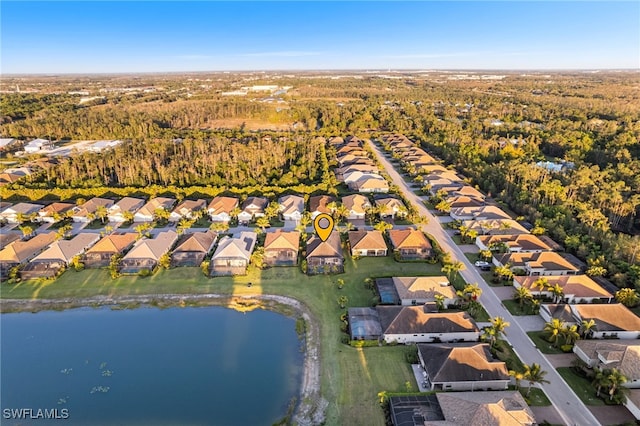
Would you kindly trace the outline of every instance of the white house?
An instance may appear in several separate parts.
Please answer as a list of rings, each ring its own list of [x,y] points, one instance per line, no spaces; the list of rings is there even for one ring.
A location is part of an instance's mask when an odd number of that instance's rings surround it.
[[[9,223],[19,223],[21,217],[32,216],[36,216],[38,213],[44,206],[39,204],[27,203],[18,203],[14,205],[7,208],[0,213],[0,218],[4,220]]]
[[[347,219],[353,220],[358,219],[364,219],[366,214],[366,210],[370,208],[371,204],[366,196],[358,194],[343,197],[342,202],[343,206],[347,208],[349,212]]]
[[[174,198],[157,197],[150,200],[141,208],[134,214],[134,222],[138,223],[143,222],[152,222],[154,219],[155,211],[161,209],[165,211],[171,209],[175,202]]]
[[[637,339],[631,340],[606,340],[578,340],[573,347],[573,352],[591,368],[609,369],[616,368],[627,378],[627,382],[622,385],[629,388],[640,388],[640,343]]]
[[[53,144],[50,140],[42,139],[36,139],[26,144],[23,148],[26,153],[36,153],[41,151],[45,151],[49,150],[53,148]]]
[[[574,304],[569,306],[575,319],[577,324],[593,319],[596,324],[595,330],[591,336],[596,339],[607,338],[630,339],[636,339],[640,338],[640,318],[622,304]]]
[[[223,222],[227,223],[232,219],[232,215],[234,211],[239,205],[239,199],[231,197],[217,196],[210,203],[207,209],[209,215],[212,222]]]
[[[284,220],[294,221],[294,222],[298,223],[302,217],[304,211],[304,207],[305,203],[303,197],[295,195],[285,195],[287,196],[280,197],[278,201],[279,205],[279,212],[281,213]]]
[[[131,197],[124,197],[119,201],[115,204],[108,208],[108,218],[110,222],[119,222],[121,223],[126,221],[125,214],[126,212],[130,212],[133,216],[145,203],[144,199],[135,198]]]
[[[450,305],[454,304],[456,300],[456,292],[446,276],[425,276],[423,277],[393,277],[392,280],[400,301],[401,305],[406,306],[425,305],[424,304],[436,301],[436,296],[444,297],[443,302],[445,308]]]
[[[245,224],[258,217],[263,217],[265,214],[265,209],[268,204],[268,199],[263,197],[249,197],[241,204],[241,211],[238,215],[238,221]]]

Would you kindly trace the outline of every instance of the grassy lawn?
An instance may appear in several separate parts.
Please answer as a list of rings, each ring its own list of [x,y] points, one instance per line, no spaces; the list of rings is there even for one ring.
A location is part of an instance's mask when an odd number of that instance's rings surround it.
[[[95,219],[86,225],[83,229],[93,229],[93,230],[97,229],[101,229],[105,227],[107,223],[103,223],[100,219]]]
[[[366,425],[384,425],[383,414],[378,403],[377,394],[381,391],[397,392],[405,389],[405,383],[409,380],[415,390],[417,385],[404,358],[405,346],[355,349],[339,342],[341,336],[339,318],[342,311],[335,300],[342,294],[348,297],[347,306],[371,306],[374,300],[374,293],[364,287],[364,279],[370,276],[427,275],[441,275],[439,264],[433,265],[422,263],[397,263],[391,257],[381,258],[362,258],[356,261],[347,257],[345,264],[346,274],[330,276],[306,276],[301,273],[298,267],[274,268],[261,271],[251,267],[247,276],[206,278],[198,268],[178,268],[160,271],[151,277],[144,278],[129,276],[111,280],[106,269],[88,269],[80,272],[68,271],[55,281],[46,283],[31,281],[11,285],[5,283],[0,286],[0,297],[5,298],[78,298],[99,295],[135,295],[173,293],[214,293],[243,295],[268,294],[286,295],[305,302],[320,323],[322,370],[322,394],[329,402],[326,424],[362,424],[363,419],[367,419]],[[335,284],[339,277],[345,280],[345,287],[340,291]],[[250,281],[253,287],[246,287]]]
[[[578,375],[569,367],[561,367],[557,368],[558,372],[581,400],[587,405],[597,406],[601,406],[605,405],[604,401],[596,396],[596,390],[591,385],[589,380]]]
[[[520,316],[525,315],[536,315],[532,311],[530,305],[524,304],[521,309],[519,302],[512,299],[507,300],[503,300],[503,304],[512,315]]]
[[[508,370],[524,371],[524,366],[522,362],[516,354],[511,346],[507,341],[501,339],[497,341],[498,348],[496,351],[496,355],[501,361],[505,362]]]
[[[536,347],[544,354],[560,354],[564,353],[560,349],[553,346],[553,344],[548,342],[544,336],[544,332],[540,331],[531,331],[526,333],[533,342]]]
[[[521,381],[521,387],[518,389],[521,394],[528,402],[529,406],[550,406],[551,403],[546,395],[542,389],[534,387],[531,388],[530,392],[528,397],[526,397],[528,382],[523,385]]]

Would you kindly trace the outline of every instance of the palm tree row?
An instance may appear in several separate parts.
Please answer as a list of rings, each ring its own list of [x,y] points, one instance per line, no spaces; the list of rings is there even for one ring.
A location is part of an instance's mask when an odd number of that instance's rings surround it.
[[[524,365],[524,371],[520,371],[510,370],[508,374],[516,380],[516,386],[519,390],[521,380],[526,380],[529,385],[527,389],[526,396],[527,398],[529,396],[532,386],[537,383],[541,384],[544,383],[551,383],[543,377],[546,377],[547,371],[541,369],[541,365],[534,363],[530,365]]]
[[[588,338],[595,329],[596,325],[594,320],[587,321],[583,321],[579,328],[578,325],[569,325],[557,318],[552,318],[551,321],[547,322],[544,327],[544,331],[547,335],[546,339],[556,347],[559,347],[561,342],[564,342],[564,345],[572,345],[581,338]]]
[[[596,396],[600,397],[602,388],[608,388],[609,400],[616,400],[621,401],[624,394],[627,390],[627,388],[620,386],[628,381],[627,377],[616,368],[608,369],[594,368],[594,376],[591,384],[596,388]]]

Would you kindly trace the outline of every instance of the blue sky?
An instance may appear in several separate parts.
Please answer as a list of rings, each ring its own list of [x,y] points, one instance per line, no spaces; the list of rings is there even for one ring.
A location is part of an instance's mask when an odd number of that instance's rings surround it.
[[[204,2],[90,2],[16,2],[3,0],[0,4],[0,69],[1,73],[62,73],[336,69],[567,69],[640,68],[640,2],[550,2],[417,1],[411,2]]]

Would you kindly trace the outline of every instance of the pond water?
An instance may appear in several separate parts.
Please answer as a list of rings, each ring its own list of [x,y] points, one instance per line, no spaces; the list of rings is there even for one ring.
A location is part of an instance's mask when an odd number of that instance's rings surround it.
[[[145,308],[121,310],[82,308],[62,312],[16,313],[0,315],[0,391],[0,425],[31,424],[102,425],[270,425],[285,415],[291,399],[299,394],[303,362],[302,344],[295,333],[295,320],[270,311],[260,310],[244,313],[221,307],[176,308],[167,309]],[[33,409],[27,416],[38,417],[38,409],[51,410],[47,415],[68,416],[67,420],[10,420],[8,409]]]

